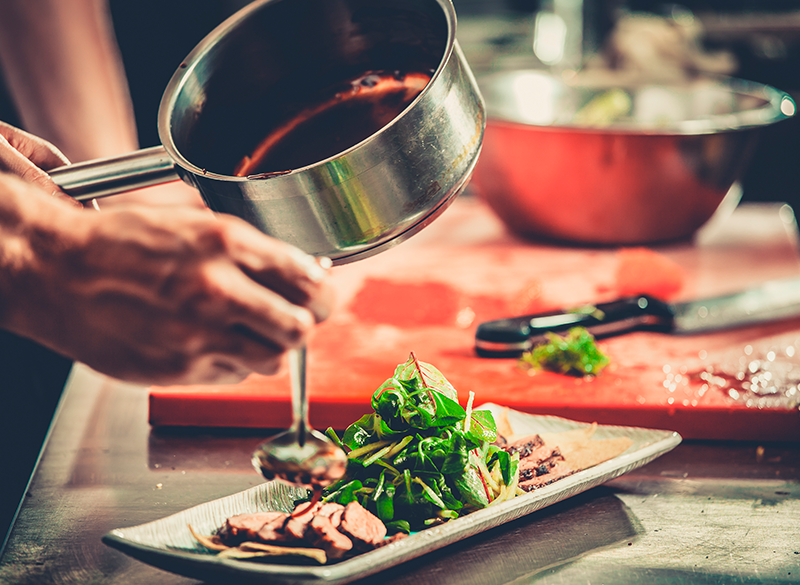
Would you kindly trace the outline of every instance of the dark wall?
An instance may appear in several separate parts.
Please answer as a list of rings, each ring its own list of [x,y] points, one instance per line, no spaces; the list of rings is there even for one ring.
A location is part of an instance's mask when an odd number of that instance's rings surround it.
[[[159,144],[157,129],[157,114],[162,95],[171,77],[186,55],[214,28],[246,2],[229,0],[109,0],[111,12],[127,75],[134,106],[141,145],[147,147]]]

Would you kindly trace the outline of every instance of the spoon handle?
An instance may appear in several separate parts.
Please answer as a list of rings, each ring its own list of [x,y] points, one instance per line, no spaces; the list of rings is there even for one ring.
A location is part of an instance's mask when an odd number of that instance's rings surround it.
[[[308,418],[308,399],[306,391],[306,346],[288,351],[292,397],[293,425],[296,430],[297,440],[300,446],[304,446],[309,425]]]

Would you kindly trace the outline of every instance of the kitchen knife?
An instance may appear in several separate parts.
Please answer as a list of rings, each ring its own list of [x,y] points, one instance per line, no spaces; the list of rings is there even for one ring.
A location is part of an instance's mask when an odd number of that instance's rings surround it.
[[[768,281],[757,287],[728,295],[693,301],[668,303],[647,295],[640,295],[600,304],[573,307],[568,309],[504,319],[481,323],[477,328],[475,346],[477,354],[482,357],[515,357],[546,340],[546,332],[561,332],[577,326],[584,327],[598,339],[640,330],[679,334],[692,334],[749,325],[800,316],[800,277],[779,280]]]

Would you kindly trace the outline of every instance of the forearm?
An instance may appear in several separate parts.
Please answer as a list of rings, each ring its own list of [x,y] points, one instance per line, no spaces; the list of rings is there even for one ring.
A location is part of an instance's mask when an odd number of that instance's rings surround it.
[[[137,148],[136,128],[128,87],[105,0],[1,0],[0,5],[0,64],[23,123],[27,130],[54,143],[74,162],[129,152]]]
[[[82,211],[48,195],[37,187],[8,174],[0,172],[0,327],[30,338],[33,330],[29,321],[41,312],[36,309],[36,296],[43,287],[54,285],[47,282],[47,256],[63,253],[64,249],[70,246],[71,230],[63,227],[73,225]]]

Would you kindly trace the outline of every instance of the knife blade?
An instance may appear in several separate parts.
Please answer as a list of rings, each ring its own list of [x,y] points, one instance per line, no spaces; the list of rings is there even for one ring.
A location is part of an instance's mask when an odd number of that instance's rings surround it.
[[[722,296],[689,301],[668,303],[647,295],[639,295],[594,305],[586,305],[537,314],[526,315],[481,323],[475,331],[475,352],[482,357],[511,357],[518,356],[545,341],[547,332],[561,332],[577,326],[584,327],[598,339],[635,331],[650,331],[687,335],[746,326],[800,316],[800,277],[767,281],[756,287]]]

